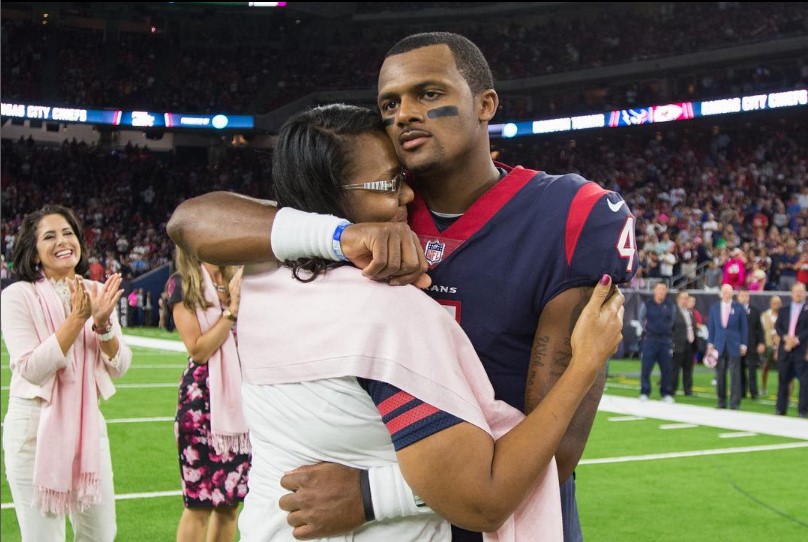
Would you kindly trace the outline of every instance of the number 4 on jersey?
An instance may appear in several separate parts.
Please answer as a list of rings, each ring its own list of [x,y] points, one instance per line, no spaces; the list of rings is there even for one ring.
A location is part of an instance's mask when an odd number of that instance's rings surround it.
[[[637,250],[635,236],[635,218],[632,216],[628,216],[619,237],[616,248],[621,258],[628,259],[626,270],[632,272],[634,260]]]

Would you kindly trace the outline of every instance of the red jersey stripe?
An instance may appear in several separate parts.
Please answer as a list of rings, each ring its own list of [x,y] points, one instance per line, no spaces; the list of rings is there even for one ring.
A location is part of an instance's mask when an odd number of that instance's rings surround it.
[[[389,433],[393,435],[411,425],[418,422],[431,415],[440,411],[434,406],[424,403],[400,415],[386,423]]]
[[[424,200],[417,194],[414,200],[409,206],[409,225],[417,234],[433,237],[443,237],[460,241],[466,241],[490,221],[492,217],[502,209],[538,172],[518,166],[511,168],[503,164],[495,162],[497,166],[507,170],[508,174],[476,200],[456,222],[442,232],[438,231],[431,216]]]
[[[378,409],[381,415],[385,416],[396,409],[414,400],[413,396],[403,391],[399,391],[383,401],[378,405]]]
[[[577,243],[592,209],[596,203],[606,192],[606,191],[594,182],[588,182],[581,187],[570,204],[565,231],[565,251],[567,264],[571,265]]]

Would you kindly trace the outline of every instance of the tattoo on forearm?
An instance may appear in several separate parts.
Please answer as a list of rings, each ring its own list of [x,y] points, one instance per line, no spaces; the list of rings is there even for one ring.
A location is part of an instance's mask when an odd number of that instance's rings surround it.
[[[531,361],[528,369],[527,382],[527,390],[534,389],[540,368],[544,367],[544,358],[546,358],[550,337],[545,335],[536,338],[533,345],[531,355]]]
[[[545,335],[546,336],[537,337],[535,341],[533,346],[531,358],[534,364],[538,366],[543,366],[543,359],[546,355],[550,337]]]
[[[544,359],[547,355],[547,349],[550,343],[550,338],[548,334],[537,338],[533,342],[533,347],[530,354],[530,364],[527,371],[526,402],[526,407],[528,412],[534,408],[538,403],[538,399],[535,395],[536,387],[540,372],[544,365]]]

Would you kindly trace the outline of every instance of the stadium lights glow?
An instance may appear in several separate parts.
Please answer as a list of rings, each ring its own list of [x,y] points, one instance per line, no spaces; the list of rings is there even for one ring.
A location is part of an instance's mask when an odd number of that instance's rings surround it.
[[[168,2],[169,5],[174,5],[181,7],[188,5],[206,5],[228,7],[235,7],[233,8],[242,7],[285,7],[288,2]]]
[[[574,131],[584,129],[630,126],[687,120],[709,116],[778,109],[785,107],[796,107],[808,105],[808,89],[798,89],[771,93],[697,102],[683,102],[619,110],[601,113],[576,116],[489,125],[489,133],[494,137],[512,138],[520,136]]]
[[[567,117],[562,118],[534,121],[532,125],[532,132],[535,134],[569,131],[571,130],[571,118]]]
[[[211,122],[214,128],[221,129],[225,128],[228,124],[228,120],[227,116],[219,114],[213,117]]]
[[[517,134],[518,128],[515,123],[508,123],[503,126],[501,135],[504,137],[509,138],[513,137]]]

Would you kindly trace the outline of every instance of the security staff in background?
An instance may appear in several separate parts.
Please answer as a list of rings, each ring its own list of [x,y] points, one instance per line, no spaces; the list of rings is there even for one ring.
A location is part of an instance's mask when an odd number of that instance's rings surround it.
[[[653,297],[640,306],[640,319],[644,332],[641,359],[641,390],[640,401],[648,401],[651,391],[650,378],[654,365],[658,364],[661,372],[660,393],[662,400],[667,403],[673,403],[672,356],[673,350],[672,345],[673,331],[676,309],[673,302],[667,298],[668,286],[663,282],[659,282],[654,286]]]

